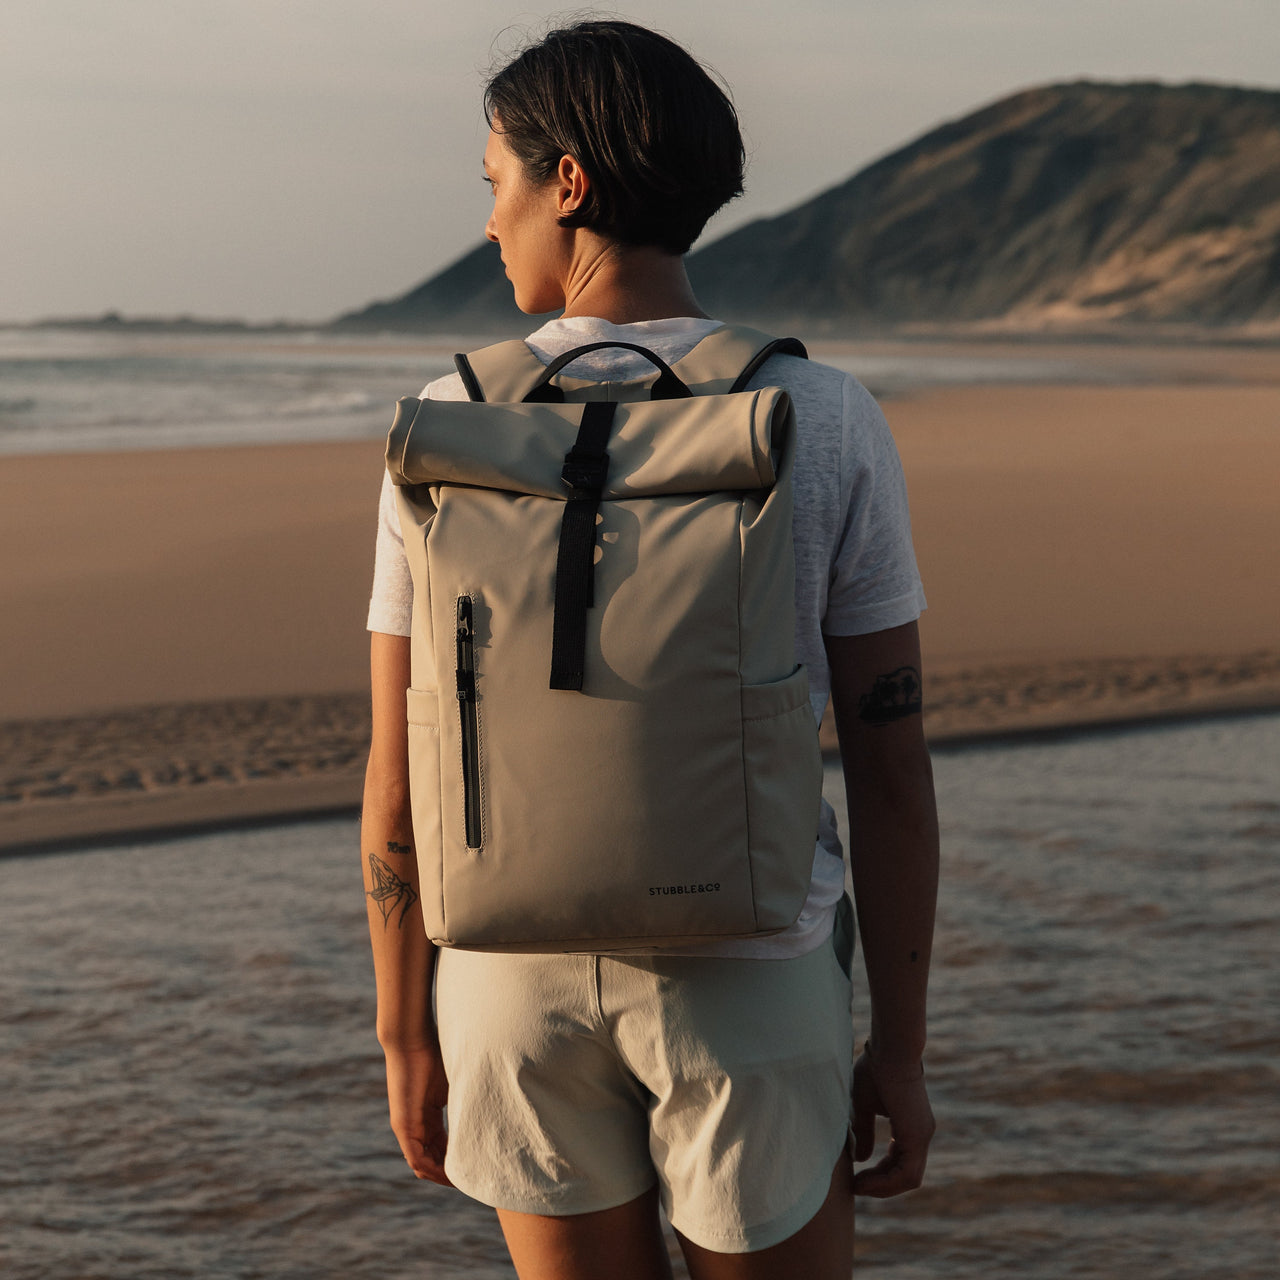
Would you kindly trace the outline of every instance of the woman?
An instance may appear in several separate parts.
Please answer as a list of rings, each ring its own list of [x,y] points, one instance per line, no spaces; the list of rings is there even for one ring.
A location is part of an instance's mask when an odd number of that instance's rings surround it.
[[[919,1185],[933,1128],[921,1063],[937,868],[937,837],[930,769],[921,727],[917,619],[922,607],[897,456],[878,408],[853,378],[818,364],[776,354],[751,384],[786,386],[796,406],[797,659],[807,664],[815,714],[833,697],[849,797],[853,880],[871,998],[871,1036],[853,1068],[848,983],[831,945],[844,872],[832,814],[825,808],[809,895],[796,925],[770,937],[632,958],[436,951],[423,936],[407,783],[406,706],[412,590],[389,486],[384,485],[370,626],[374,725],[361,831],[392,1127],[416,1176],[459,1188],[495,1208],[520,1277],[651,1279],[670,1275],[656,1209],[665,1208],[694,1277],[848,1277],[852,1268],[853,1194],[891,1196]],[[518,306],[529,314],[564,311],[526,340],[543,362],[591,341],[637,342],[672,364],[717,326],[694,298],[681,259],[712,213],[741,190],[743,149],[733,108],[723,92],[679,45],[635,25],[606,20],[554,31],[499,72],[486,89],[489,135],[483,166],[495,200],[485,235],[499,245]],[[566,373],[599,380],[644,377],[649,366],[629,352],[608,349],[580,359]],[[875,1114],[888,1115],[894,1139],[880,1163],[853,1176],[852,1161],[872,1155]],[[457,377],[443,378],[423,393],[438,399],[466,398]]]

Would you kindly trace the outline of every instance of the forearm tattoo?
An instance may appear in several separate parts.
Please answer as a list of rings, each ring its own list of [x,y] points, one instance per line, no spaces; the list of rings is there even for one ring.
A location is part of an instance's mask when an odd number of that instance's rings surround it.
[[[922,712],[922,682],[919,670],[912,666],[903,666],[892,672],[876,677],[870,693],[859,697],[859,718],[866,724],[878,727]]]
[[[398,843],[398,842],[389,840],[386,847],[388,852],[399,854],[407,854],[412,852],[412,846]]]
[[[399,913],[396,922],[398,927],[402,926],[407,913],[418,898],[418,894],[408,882],[399,877],[389,865],[375,854],[369,853],[368,858],[374,887],[367,894],[377,905],[384,919],[384,926],[388,926],[392,916],[398,909]]]

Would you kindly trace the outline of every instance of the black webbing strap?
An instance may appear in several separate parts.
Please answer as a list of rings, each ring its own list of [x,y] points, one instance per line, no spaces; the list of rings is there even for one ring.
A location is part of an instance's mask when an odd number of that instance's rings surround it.
[[[596,522],[609,462],[606,447],[617,405],[609,401],[594,401],[586,403],[575,443],[565,459],[561,477],[570,494],[562,518],[556,569],[550,689],[581,691],[583,683],[586,640],[586,610],[594,603],[593,590]]]

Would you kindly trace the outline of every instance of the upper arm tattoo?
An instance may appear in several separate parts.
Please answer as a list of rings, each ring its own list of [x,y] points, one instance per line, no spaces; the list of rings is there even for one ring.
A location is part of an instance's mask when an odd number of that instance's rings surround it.
[[[919,670],[913,666],[904,666],[876,677],[870,693],[859,696],[859,719],[870,726],[881,726],[922,712],[922,682]]]
[[[369,853],[368,858],[374,887],[366,894],[378,905],[384,920],[384,925],[388,925],[392,914],[399,910],[397,925],[402,926],[406,915],[418,897],[416,890],[406,881],[399,877],[389,865],[375,854]]]

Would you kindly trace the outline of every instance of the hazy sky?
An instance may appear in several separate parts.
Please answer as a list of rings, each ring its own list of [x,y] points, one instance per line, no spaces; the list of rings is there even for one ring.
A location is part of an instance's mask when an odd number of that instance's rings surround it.
[[[485,134],[479,103],[483,69],[518,37],[505,28],[542,28],[555,10],[473,0],[3,0],[0,59],[0,321],[104,311],[319,319],[410,287],[479,242],[488,207],[479,163]],[[934,125],[1022,87],[1068,78],[1211,80],[1280,88],[1280,0],[638,0],[607,11],[664,29],[719,71],[733,88],[751,154],[747,195],[714,220],[708,236],[793,205]]]

